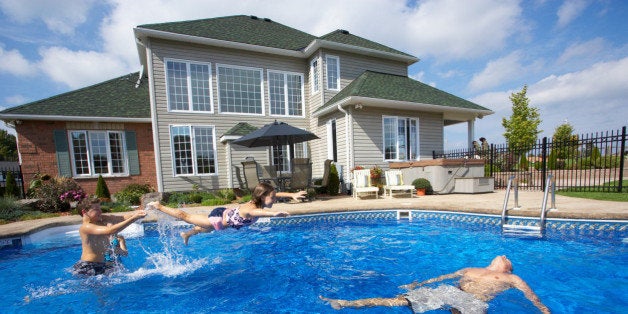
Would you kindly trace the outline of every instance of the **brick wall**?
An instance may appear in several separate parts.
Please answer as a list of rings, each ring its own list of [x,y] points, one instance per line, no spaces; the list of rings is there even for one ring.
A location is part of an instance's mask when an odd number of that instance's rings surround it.
[[[35,174],[47,174],[54,177],[59,175],[57,164],[53,134],[53,130],[67,130],[69,124],[73,130],[76,126],[76,123],[44,121],[24,121],[16,127],[18,138],[18,148],[25,185],[28,187]],[[84,124],[82,129],[123,129],[136,132],[137,146],[140,164],[140,175],[124,177],[103,177],[112,195],[121,190],[126,186],[133,183],[140,184],[147,184],[157,189],[154,153],[154,146],[152,140],[152,130],[149,123],[130,123],[120,124],[116,127],[109,123],[102,123],[90,122],[88,128]],[[96,188],[97,178],[86,178],[75,179],[88,194],[93,194]]]

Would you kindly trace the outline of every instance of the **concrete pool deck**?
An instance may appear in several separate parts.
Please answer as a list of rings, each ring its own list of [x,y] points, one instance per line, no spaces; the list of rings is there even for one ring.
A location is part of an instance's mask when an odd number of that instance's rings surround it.
[[[344,195],[333,197],[321,197],[312,201],[300,203],[278,203],[273,206],[273,210],[286,211],[293,215],[305,215],[309,214],[393,209],[446,211],[455,212],[501,215],[506,192],[505,190],[497,190],[493,193],[477,194],[461,194],[431,195],[418,197],[370,198],[355,199],[350,196]],[[556,209],[549,210],[547,218],[556,218],[596,220],[628,220],[628,202],[603,201],[568,197],[556,195]],[[25,221],[0,225],[0,239],[24,236],[51,227],[80,224],[82,218],[77,215],[66,216]],[[520,209],[511,209],[514,205],[514,192],[511,190],[508,206],[510,216],[539,217],[544,193],[537,191],[519,191],[518,198]],[[208,213],[217,205],[212,207],[189,207],[187,211],[197,213]],[[157,218],[153,215],[149,215],[144,221],[151,221]],[[551,194],[548,198],[547,207],[551,208]]]

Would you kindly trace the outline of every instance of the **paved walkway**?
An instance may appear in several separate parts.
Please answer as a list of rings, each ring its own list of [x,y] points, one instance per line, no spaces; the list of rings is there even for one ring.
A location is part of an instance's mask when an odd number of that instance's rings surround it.
[[[287,211],[292,215],[353,211],[392,209],[432,210],[476,213],[493,214],[500,215],[503,207],[506,191],[498,189],[495,193],[477,194],[461,194],[433,195],[411,198],[365,198],[356,200],[349,196],[343,195],[335,197],[323,197],[310,202],[298,203],[278,203],[273,206],[273,210]],[[607,220],[628,220],[628,202],[616,202],[592,200],[568,197],[556,195],[556,209],[552,209],[546,217],[551,218],[584,219]],[[51,227],[76,224],[81,224],[81,217],[77,215],[67,216],[12,223],[0,226],[0,238],[17,237]],[[515,210],[509,210],[509,215],[539,217],[543,198],[543,192],[531,191],[519,191],[518,199],[521,209]],[[191,212],[202,213],[208,213],[214,207],[194,207],[187,209]],[[511,191],[508,208],[514,207],[514,192]],[[149,215],[144,221],[150,221],[155,219],[155,215]],[[551,195],[548,200],[548,209],[551,205]]]

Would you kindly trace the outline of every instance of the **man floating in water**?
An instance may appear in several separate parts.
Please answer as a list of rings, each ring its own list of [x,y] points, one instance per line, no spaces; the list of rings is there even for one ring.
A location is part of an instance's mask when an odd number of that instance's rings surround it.
[[[550,313],[549,308],[542,303],[539,298],[522,278],[511,273],[513,268],[511,263],[506,256],[496,256],[486,268],[465,268],[452,273],[433,278],[419,283],[415,282],[400,287],[409,290],[406,294],[399,295],[393,298],[373,298],[354,300],[329,299],[321,296],[321,300],[328,301],[335,310],[347,307],[355,308],[381,306],[410,306],[415,313],[422,313],[426,311],[450,307],[453,313],[485,313],[488,307],[487,303],[497,295],[511,288],[516,288],[523,292],[526,298],[532,302],[542,313]],[[460,277],[458,287],[442,285],[436,288],[420,287],[424,285]]]

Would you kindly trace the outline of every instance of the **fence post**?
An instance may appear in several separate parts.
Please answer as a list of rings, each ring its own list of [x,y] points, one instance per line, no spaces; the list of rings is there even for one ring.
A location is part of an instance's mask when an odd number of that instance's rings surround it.
[[[541,181],[542,189],[544,192],[545,188],[546,182],[545,182],[547,174],[547,137],[543,137],[542,142],[542,166]]]
[[[625,160],[625,154],[626,146],[625,148],[626,134],[626,127],[625,125],[622,129],[621,146],[620,158],[619,173],[619,177],[618,192],[622,192],[623,185],[623,181]]]
[[[490,144],[489,157],[489,177],[493,177],[493,159],[494,145],[496,144]]]

